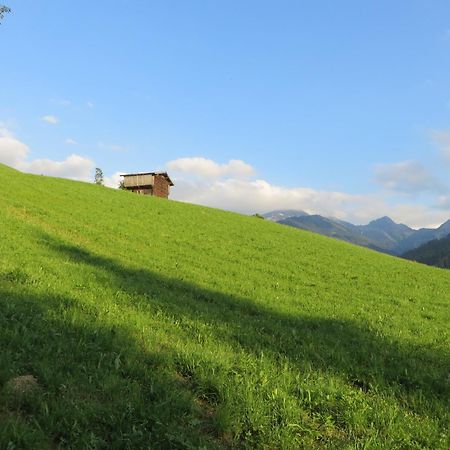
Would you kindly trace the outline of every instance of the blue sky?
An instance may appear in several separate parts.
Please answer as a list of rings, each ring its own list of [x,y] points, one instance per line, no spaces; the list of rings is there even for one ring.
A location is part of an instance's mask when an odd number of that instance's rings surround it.
[[[13,9],[0,26],[1,58],[0,69],[0,160],[23,170],[90,180],[94,166],[101,167],[113,185],[119,172],[167,169],[177,182],[172,198],[248,213],[263,212],[277,207],[302,209],[362,223],[384,214],[413,226],[437,225],[450,217],[449,183],[450,167],[450,2],[446,1],[212,1],[68,1],[1,0]]]

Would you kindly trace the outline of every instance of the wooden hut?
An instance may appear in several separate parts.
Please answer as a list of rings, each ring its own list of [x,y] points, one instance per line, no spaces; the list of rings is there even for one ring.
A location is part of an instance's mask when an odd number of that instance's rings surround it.
[[[175,186],[166,172],[147,172],[145,173],[123,174],[123,185],[124,189],[129,190],[138,194],[155,196],[164,198],[168,198],[170,187]]]

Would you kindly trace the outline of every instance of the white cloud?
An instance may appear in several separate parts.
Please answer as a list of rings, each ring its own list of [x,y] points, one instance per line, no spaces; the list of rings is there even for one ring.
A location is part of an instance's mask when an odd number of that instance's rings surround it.
[[[92,172],[95,165],[93,161],[80,155],[72,154],[62,161],[56,161],[48,159],[41,159],[29,160],[30,150],[28,146],[17,139],[8,131],[0,128],[0,162],[25,172],[61,177],[84,181],[90,181],[92,178]]]
[[[185,173],[195,176],[211,179],[216,179],[227,176],[240,179],[251,177],[255,172],[253,167],[241,160],[231,160],[225,164],[220,164],[212,160],[201,157],[190,157],[186,158],[182,158],[168,162],[167,167],[174,172]]]
[[[77,145],[77,141],[73,139],[69,138],[68,137],[65,141],[66,144],[69,145]]]
[[[87,100],[86,105],[89,109],[93,109],[95,105],[94,104],[93,102],[89,101],[88,102]]]
[[[395,221],[402,222],[414,227],[433,226],[438,225],[448,219],[448,211],[415,204],[389,204],[384,196],[380,194],[354,195],[342,192],[320,191],[305,187],[290,188],[274,185],[265,180],[257,179],[244,179],[231,176],[223,179],[221,171],[216,171],[216,178],[206,176],[203,178],[190,176],[192,174],[199,175],[203,173],[211,175],[210,171],[203,171],[205,167],[216,167],[221,165],[210,161],[214,164],[203,164],[203,158],[185,158],[181,161],[189,160],[189,164],[181,164],[186,170],[173,178],[175,184],[170,197],[176,200],[229,210],[245,214],[262,213],[278,209],[294,209],[303,210],[311,214],[319,214],[361,224],[385,215],[392,217]],[[179,164],[172,161],[167,164],[168,169],[179,168]],[[201,170],[192,163],[199,161]]]
[[[112,175],[108,177],[104,177],[104,185],[111,188],[118,188],[122,179],[123,178],[119,175],[124,172],[117,172]]]
[[[247,180],[231,178],[225,179],[199,181],[176,178],[173,193],[173,197],[180,200],[244,213],[265,212],[276,209],[301,209],[311,213],[319,211],[323,214],[342,218],[344,206],[360,201],[360,197],[338,192],[322,192],[307,188],[287,188],[270,184],[266,181],[258,179],[254,180]]]
[[[47,123],[52,125],[56,125],[59,121],[59,119],[55,116],[51,115],[48,115],[41,117],[41,120]]]
[[[8,130],[0,127],[0,162],[9,166],[17,168],[19,164],[26,160],[29,153],[29,148],[25,144],[14,138]]]
[[[94,166],[94,162],[87,158],[74,154],[72,154],[62,161],[56,161],[48,159],[39,159],[31,161],[25,161],[20,164],[18,168],[26,172],[46,175],[84,181],[92,181],[92,173]]]
[[[375,167],[375,181],[384,188],[393,191],[409,194],[418,194],[424,192],[441,192],[449,189],[433,175],[429,172],[427,168],[417,161],[403,161],[398,163],[388,164],[380,164]]]

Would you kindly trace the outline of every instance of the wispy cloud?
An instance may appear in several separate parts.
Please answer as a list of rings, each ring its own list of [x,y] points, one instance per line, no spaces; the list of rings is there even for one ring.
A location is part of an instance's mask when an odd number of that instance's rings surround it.
[[[71,101],[68,100],[63,98],[52,98],[50,101],[51,104],[56,105],[62,107],[67,107],[71,106]]]
[[[442,196],[441,195],[438,199],[437,205],[435,205],[439,208],[450,210],[450,196],[446,195]]]
[[[88,102],[87,100],[86,105],[89,109],[93,109],[95,105],[94,104],[93,102],[89,101]]]
[[[65,141],[66,144],[69,145],[76,145],[79,143],[76,140],[69,138],[68,137]]]
[[[375,167],[375,182],[385,189],[406,194],[419,194],[425,192],[440,192],[447,191],[448,187],[431,173],[424,165],[417,161],[403,161],[398,163],[388,164],[380,164]]]
[[[59,123],[59,119],[55,116],[51,115],[46,115],[42,117],[41,116],[41,120],[47,123],[53,125],[57,125],[55,124]]]
[[[106,150],[114,152],[124,152],[128,151],[128,148],[122,145],[116,144],[108,144],[101,141],[98,144],[98,148],[103,149],[101,150]]]
[[[0,137],[12,137],[12,132],[10,131],[11,125],[7,123],[3,122],[0,121]]]

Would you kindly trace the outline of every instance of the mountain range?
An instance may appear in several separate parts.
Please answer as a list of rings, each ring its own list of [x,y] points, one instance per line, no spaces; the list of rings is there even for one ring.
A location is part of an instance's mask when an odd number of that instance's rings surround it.
[[[264,219],[271,220],[286,225],[343,240],[355,244],[371,248],[378,251],[395,255],[402,255],[423,245],[433,240],[444,238],[450,234],[450,219],[436,229],[426,228],[415,230],[403,224],[396,223],[390,218],[386,216],[372,221],[366,225],[357,225],[337,219],[316,215],[310,215],[300,210],[277,210],[263,214]]]

